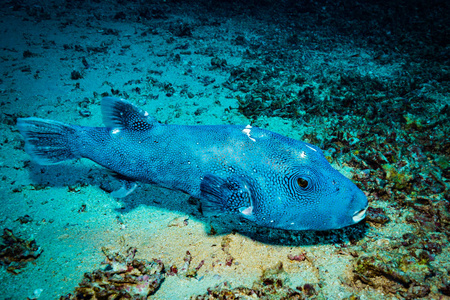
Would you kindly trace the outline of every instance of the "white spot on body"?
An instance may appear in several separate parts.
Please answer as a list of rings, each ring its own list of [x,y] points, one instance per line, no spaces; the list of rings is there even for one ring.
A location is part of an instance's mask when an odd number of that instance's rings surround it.
[[[307,145],[306,146],[316,152],[317,152],[317,150]]]
[[[254,142],[256,142],[256,140],[250,136],[251,128],[253,127],[250,125],[248,125],[245,127],[246,128],[241,131],[246,134],[249,138],[251,140]]]
[[[303,150],[300,154],[301,159],[302,158],[306,158],[307,156],[305,152]]]
[[[241,213],[247,216],[253,215],[252,214],[253,210],[253,206],[251,206],[249,207],[244,209],[240,209]]]
[[[119,128],[115,128],[111,130],[112,135],[113,134],[117,134],[120,133],[120,129]]]

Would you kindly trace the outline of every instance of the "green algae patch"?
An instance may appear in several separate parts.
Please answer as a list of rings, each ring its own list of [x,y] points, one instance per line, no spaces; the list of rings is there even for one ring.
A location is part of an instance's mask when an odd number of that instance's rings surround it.
[[[406,129],[422,130],[424,127],[421,120],[411,114],[408,113],[403,116],[406,121]]]
[[[438,167],[443,170],[450,168],[450,161],[448,157],[444,156],[438,156],[435,158],[435,162]]]
[[[404,189],[408,187],[409,183],[412,179],[413,177],[409,174],[405,172],[400,171],[396,166],[389,164],[385,164],[381,166],[386,173],[386,179],[391,182],[394,183],[394,187],[398,189]]]

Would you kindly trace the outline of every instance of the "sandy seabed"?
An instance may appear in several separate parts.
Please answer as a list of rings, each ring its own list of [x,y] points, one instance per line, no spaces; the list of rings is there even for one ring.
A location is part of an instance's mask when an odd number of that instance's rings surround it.
[[[105,258],[101,248],[124,253],[131,247],[137,248],[136,257],[149,260],[156,258],[162,260],[166,267],[183,265],[187,250],[192,254],[192,267],[204,262],[195,277],[167,276],[151,299],[186,299],[219,285],[230,287],[251,286],[267,270],[282,262],[287,285],[294,288],[310,284],[315,287],[316,299],[344,299],[353,296],[363,299],[402,298],[401,288],[411,293],[411,285],[432,285],[427,281],[419,282],[411,275],[411,282],[380,277],[374,289],[354,276],[358,257],[370,250],[387,251],[407,233],[417,231],[416,224],[407,221],[402,207],[370,190],[365,190],[372,207],[380,208],[391,221],[386,223],[373,216],[370,222],[355,228],[321,233],[298,233],[258,228],[241,220],[202,217],[196,200],[184,194],[155,186],[142,184],[128,198],[113,199],[108,193],[120,185],[101,167],[85,159],[52,166],[38,166],[24,151],[22,138],[15,126],[16,118],[33,116],[86,126],[103,126],[99,103],[104,95],[123,97],[143,108],[162,123],[194,125],[211,124],[253,124],[296,139],[309,137],[311,142],[333,139],[327,134],[333,114],[320,118],[316,112],[293,107],[292,101],[283,106],[272,104],[292,96],[275,96],[263,88],[251,89],[256,85],[278,91],[287,85],[307,103],[304,85],[308,85],[315,97],[331,98],[336,74],[353,73],[388,80],[399,75],[409,60],[402,55],[406,50],[385,49],[385,54],[376,47],[378,32],[365,38],[360,26],[353,37],[349,28],[354,20],[346,20],[347,27],[333,26],[340,22],[329,4],[312,4],[301,6],[285,0],[279,4],[234,2],[122,1],[9,1],[1,8],[0,90],[1,130],[0,141],[1,199],[0,224],[24,239],[33,238],[42,250],[38,258],[11,272],[5,264],[0,269],[0,299],[56,299],[73,291],[85,273],[100,268]],[[435,54],[443,59],[440,78],[429,86],[436,86],[429,109],[439,112],[448,102],[448,39],[446,49],[443,41],[436,41],[443,54]],[[427,264],[447,281],[425,293],[424,297],[447,297],[443,290],[448,284],[448,245],[443,245]],[[332,165],[351,178],[362,171],[337,159]],[[443,166],[439,179],[448,191],[448,167]],[[447,241],[447,230],[438,231],[443,241]],[[399,285],[404,287],[384,289],[380,285]],[[304,253],[308,257],[304,260],[291,259]],[[445,163],[449,158],[448,151],[440,156]],[[372,86],[372,94],[385,93]],[[415,89],[427,93],[425,84]],[[408,124],[417,129],[419,125],[410,120]],[[330,78],[330,82],[319,82],[321,78]],[[406,187],[393,184],[403,192]],[[381,17],[372,22],[385,22]],[[321,137],[310,138],[314,132]],[[392,175],[388,180],[399,179]]]

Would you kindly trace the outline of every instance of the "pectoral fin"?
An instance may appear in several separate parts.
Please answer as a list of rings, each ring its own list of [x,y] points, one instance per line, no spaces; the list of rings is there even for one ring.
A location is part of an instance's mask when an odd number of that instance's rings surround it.
[[[134,182],[123,180],[122,183],[122,187],[119,189],[115,191],[111,192],[111,196],[115,198],[123,198],[127,196],[133,192],[137,186],[136,182]]]
[[[204,216],[210,216],[231,213],[241,214],[246,218],[251,219],[253,210],[251,186],[243,177],[232,177],[224,179],[214,175],[206,175],[202,181],[200,186],[201,194],[202,208]]]
[[[111,196],[115,198],[123,198],[129,195],[136,189],[137,185],[137,183],[132,179],[110,170],[108,170],[111,176],[112,176],[120,181],[122,185],[121,188],[115,191],[111,192]]]

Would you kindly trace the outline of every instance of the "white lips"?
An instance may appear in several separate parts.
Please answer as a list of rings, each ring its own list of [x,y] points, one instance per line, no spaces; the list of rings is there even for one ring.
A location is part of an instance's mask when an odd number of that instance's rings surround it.
[[[363,219],[365,218],[365,213],[366,215],[367,206],[365,209],[355,212],[355,213],[352,218],[355,223],[357,223]]]

